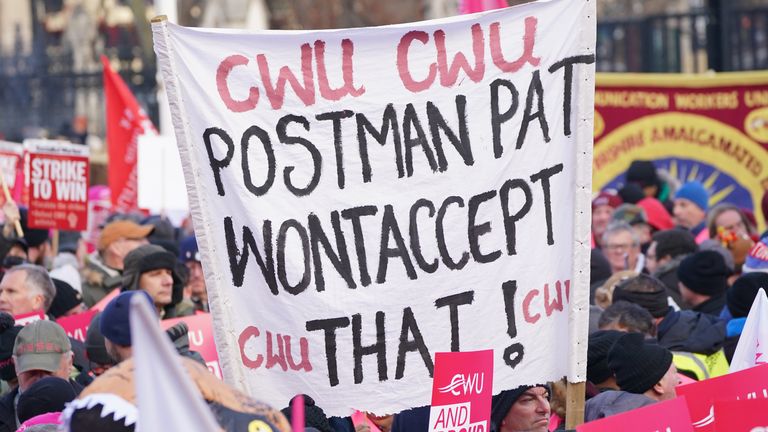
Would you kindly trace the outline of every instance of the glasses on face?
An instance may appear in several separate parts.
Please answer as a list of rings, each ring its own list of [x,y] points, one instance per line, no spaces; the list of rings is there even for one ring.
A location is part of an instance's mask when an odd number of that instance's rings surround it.
[[[606,250],[611,251],[626,251],[630,250],[633,246],[633,244],[622,243],[618,244],[613,244],[609,243],[604,246]]]

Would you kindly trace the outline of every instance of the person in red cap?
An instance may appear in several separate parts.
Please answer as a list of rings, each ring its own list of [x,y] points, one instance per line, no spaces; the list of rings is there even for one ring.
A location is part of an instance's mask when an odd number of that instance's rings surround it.
[[[600,247],[603,234],[612,219],[615,209],[622,204],[621,198],[615,193],[611,191],[602,191],[592,200],[592,233],[595,244],[595,246]]]

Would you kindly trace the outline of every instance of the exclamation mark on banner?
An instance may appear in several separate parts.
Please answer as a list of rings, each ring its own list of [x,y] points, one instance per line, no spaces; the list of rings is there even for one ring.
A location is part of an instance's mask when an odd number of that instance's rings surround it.
[[[506,317],[507,315],[507,332],[511,339],[515,339],[517,335],[515,316],[514,299],[517,290],[516,281],[511,280],[503,283],[502,288],[504,298]],[[522,361],[524,353],[524,348],[522,344],[516,342],[506,348],[504,352],[503,358],[505,362],[509,367],[514,368]]]

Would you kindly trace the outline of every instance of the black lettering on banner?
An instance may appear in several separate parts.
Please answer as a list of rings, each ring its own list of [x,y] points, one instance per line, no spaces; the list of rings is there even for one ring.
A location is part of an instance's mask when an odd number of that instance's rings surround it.
[[[389,103],[386,107],[382,116],[382,125],[380,130],[376,129],[362,113],[356,113],[357,130],[357,134],[362,170],[363,181],[366,183],[371,182],[372,174],[368,151],[366,133],[371,135],[382,146],[386,144],[390,128],[392,129],[398,178],[402,178],[405,176],[404,169],[402,144],[397,116],[396,112],[392,103]]]
[[[377,278],[376,282],[380,284],[385,283],[389,258],[399,257],[402,261],[409,279],[413,280],[417,277],[406,246],[396,219],[394,214],[392,205],[387,204],[384,213],[382,220],[381,238]],[[389,248],[390,237],[394,239],[396,246],[395,248]]]
[[[418,146],[422,148],[432,172],[441,171],[445,170],[439,166],[431,149],[420,121],[417,115],[413,104],[409,103],[406,107],[403,119],[403,130],[405,153],[405,157],[406,173],[409,178],[413,175],[413,159],[412,148]]]
[[[400,379],[404,377],[406,354],[410,352],[418,351],[429,373],[430,377],[433,377],[434,365],[428,349],[425,343],[410,306],[403,309],[403,317],[401,331],[399,339],[398,354],[397,358],[395,379]],[[412,333],[414,339],[409,339]]]
[[[293,166],[285,167],[283,173],[283,180],[288,190],[296,196],[307,196],[316,188],[319,182],[322,168],[322,155],[314,144],[307,139],[297,136],[288,135],[287,128],[290,123],[300,123],[307,132],[311,129],[308,121],[304,116],[291,115],[287,115],[280,118],[277,125],[277,132],[279,141],[284,144],[293,145],[297,144],[306,148],[312,158],[313,166],[312,176],[307,186],[301,188],[295,186],[291,180],[291,173],[297,168]]]
[[[228,166],[233,157],[235,148],[232,138],[222,129],[214,127],[210,127],[205,130],[203,134],[203,139],[209,159],[209,163],[213,173],[215,183],[217,188],[217,192],[219,196],[224,196],[225,193],[221,178],[220,170]],[[213,149],[211,139],[212,134],[217,136],[227,145],[227,153],[223,159],[216,159],[213,153]]]
[[[268,192],[274,182],[276,170],[276,162],[273,148],[268,133],[256,125],[252,125],[244,133],[241,140],[241,163],[244,183],[249,192],[257,196],[262,196]],[[248,151],[250,139],[255,136],[260,140],[264,149],[267,160],[268,166],[266,178],[264,182],[260,187],[253,184],[249,165]]]
[[[504,298],[505,310],[507,318],[507,332],[511,339],[514,339],[517,335],[516,323],[515,319],[514,298],[517,290],[516,281],[513,280],[502,283],[502,290]],[[503,358],[506,364],[513,369],[522,361],[524,354],[524,348],[522,343],[516,342],[508,346],[504,351]]]
[[[494,156],[497,159],[501,157],[503,153],[503,146],[501,142],[501,125],[512,118],[519,106],[519,94],[516,88],[512,82],[500,78],[493,81],[490,86],[491,96],[491,121],[493,142]],[[499,111],[499,87],[504,87],[509,91],[511,98],[511,104],[503,113]]]
[[[243,248],[242,251],[238,248],[234,230],[232,218],[228,216],[224,218],[224,225],[225,237],[229,259],[230,269],[232,276],[233,285],[237,287],[242,287],[244,280],[244,274],[247,267],[249,255],[249,249],[253,250],[255,258],[265,280],[272,294],[277,296],[278,292],[277,282],[275,276],[275,266],[272,257],[272,234],[271,221],[267,220],[264,221],[262,230],[264,249],[264,260],[258,249],[255,239],[251,230],[248,226],[243,226],[242,231]]]
[[[434,273],[438,268],[439,263],[437,257],[431,263],[427,263],[422,253],[419,231],[417,223],[417,213],[420,208],[425,208],[429,210],[429,218],[434,217],[435,213],[435,208],[433,202],[423,198],[418,200],[411,206],[410,213],[409,235],[410,239],[412,253],[416,262],[421,269],[428,273]]]
[[[310,249],[309,238],[306,229],[297,221],[293,219],[289,219],[283,222],[279,230],[277,241],[277,270],[278,278],[285,290],[287,292],[293,295],[297,295],[305,291],[311,281]],[[287,278],[286,247],[287,232],[292,227],[300,238],[302,251],[304,268],[301,280],[295,286],[291,286]]]
[[[544,196],[545,214],[547,229],[547,245],[554,245],[552,219],[550,185],[549,178],[558,173],[562,172],[563,168],[563,164],[562,163],[552,167],[543,169],[538,173],[534,174],[530,177],[532,182],[536,182],[540,180],[542,187]]]
[[[505,182],[500,189],[499,193],[506,235],[507,254],[511,256],[516,254],[516,222],[522,219],[530,210],[532,206],[532,193],[530,188],[524,180],[520,179],[510,179]],[[512,189],[521,189],[525,195],[525,201],[522,207],[514,214],[510,214],[509,205],[509,194]]]
[[[467,128],[466,105],[466,97],[463,95],[456,95],[455,102],[459,125],[459,138],[450,128],[436,105],[430,101],[427,102],[427,109],[428,121],[433,143],[438,156],[438,163],[441,171],[447,170],[447,161],[443,149],[441,135],[441,130],[459,154],[467,166],[472,166],[474,162],[470,140]]]
[[[345,183],[345,179],[343,157],[343,151],[341,127],[341,120],[351,117],[355,114],[350,110],[344,110],[342,111],[337,111],[320,114],[316,116],[316,120],[323,121],[328,120],[332,121],[337,173],[337,182],[339,189],[344,189]]]
[[[307,321],[305,327],[307,331],[324,330],[325,350],[329,379],[329,383],[331,387],[335,386],[339,384],[337,361],[336,355],[337,351],[336,329],[349,327],[350,321],[348,317],[338,317],[340,318],[322,319]]]
[[[553,64],[548,70],[551,74],[559,69],[564,67],[564,88],[563,103],[564,125],[564,136],[570,136],[571,132],[571,116],[573,72],[573,64],[591,64],[595,62],[595,54],[588,55],[580,55],[565,58]]]
[[[354,241],[360,274],[360,280],[363,287],[367,287],[371,282],[371,278],[368,270],[365,246],[365,238],[363,233],[360,219],[365,216],[372,216],[376,214],[378,210],[376,206],[362,206],[341,210],[341,217],[352,222],[353,227]]]
[[[479,238],[483,235],[491,232],[491,222],[487,221],[479,225],[476,224],[476,220],[477,214],[480,204],[496,197],[497,191],[493,190],[472,197],[469,201],[468,206],[468,238],[470,251],[474,260],[479,263],[486,263],[493,262],[501,256],[501,251],[497,250],[485,255],[480,251]]]
[[[344,234],[341,228],[338,210],[331,213],[331,223],[336,241],[336,252],[333,248],[321,225],[318,217],[314,214],[310,214],[308,218],[308,223],[314,268],[315,282],[318,291],[323,291],[325,284],[319,246],[322,245],[326,256],[331,262],[335,269],[344,280],[349,288],[357,288],[353,277]]]
[[[458,262],[454,262],[449,253],[445,239],[445,233],[444,220],[448,205],[453,204],[457,204],[459,208],[464,208],[464,202],[462,198],[458,196],[451,196],[446,198],[438,211],[436,223],[436,233],[438,248],[443,262],[450,270],[460,270],[466,265],[469,259],[469,253],[464,251]]]
[[[460,339],[458,310],[458,306],[472,304],[474,297],[474,291],[468,291],[461,293],[452,295],[435,300],[435,307],[439,309],[445,306],[449,306],[449,312],[451,331],[451,351],[456,352],[460,351]]]
[[[360,314],[353,314],[352,319],[353,346],[354,368],[353,369],[355,385],[363,382],[363,376],[362,359],[364,355],[371,355],[376,354],[377,358],[377,366],[379,382],[388,380],[387,372],[386,349],[385,314],[381,311],[377,311],[375,316],[376,326],[376,342],[367,346],[362,346],[362,327]]]
[[[520,129],[517,140],[516,149],[520,149],[525,139],[527,132],[529,123],[536,119],[539,119],[539,124],[542,130],[544,141],[548,143],[550,141],[548,124],[546,118],[544,108],[544,90],[541,82],[539,70],[535,70],[532,75],[532,79],[529,85],[526,99],[526,103]],[[537,111],[532,113],[533,101],[534,94],[536,95],[537,103]]]

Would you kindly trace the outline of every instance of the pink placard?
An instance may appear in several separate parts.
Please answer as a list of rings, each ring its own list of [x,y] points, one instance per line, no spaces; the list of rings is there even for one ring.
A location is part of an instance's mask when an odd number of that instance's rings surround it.
[[[616,431],[631,432],[694,432],[685,398],[678,397],[674,399],[658,403],[577,426],[576,432],[612,432]]]
[[[761,399],[746,399],[730,401],[715,401],[714,405],[715,425],[716,432],[741,432],[768,431],[768,399],[763,398]]]
[[[222,372],[220,367],[218,355],[213,337],[212,322],[211,315],[208,313],[191,316],[165,320],[161,321],[161,328],[167,329],[180,322],[185,322],[189,329],[189,334],[190,350],[198,352],[204,359],[209,370],[218,378],[222,379]]]
[[[74,315],[62,317],[55,321],[62,326],[66,332],[68,336],[76,340],[83,342],[85,341],[88,328],[93,318],[99,311],[92,309],[82,313]]]
[[[760,365],[752,368],[705,380],[677,387],[676,391],[679,396],[685,396],[687,401],[689,410],[694,427],[697,432],[715,432],[715,424],[714,402],[718,400],[735,400],[739,398],[745,399],[768,398],[768,365]]]
[[[432,397],[432,404],[430,412],[429,431],[471,430],[486,431],[490,429],[491,402],[493,383],[493,350],[483,350],[485,351],[436,353]]]

